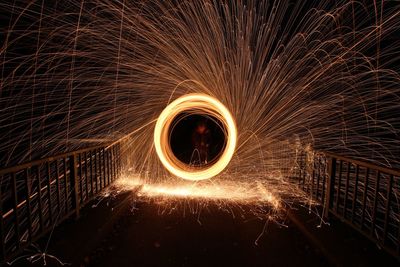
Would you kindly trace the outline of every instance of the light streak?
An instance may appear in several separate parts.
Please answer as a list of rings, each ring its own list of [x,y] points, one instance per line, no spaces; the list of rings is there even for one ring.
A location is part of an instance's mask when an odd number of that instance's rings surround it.
[[[0,2],[8,28],[1,32],[4,41],[0,50],[1,70],[0,127],[1,131],[0,158],[4,166],[97,143],[109,144],[111,140],[121,143],[125,165],[140,177],[143,197],[175,199],[191,198],[222,201],[229,204],[249,202],[256,206],[265,201],[261,196],[271,194],[280,204],[279,209],[294,199],[312,204],[313,199],[297,187],[298,180],[290,180],[299,169],[295,161],[304,152],[308,157],[315,150],[331,151],[362,160],[399,168],[400,126],[400,72],[398,64],[400,57],[400,6],[394,1],[323,0],[319,1],[227,1],[223,0],[185,1],[154,0],[142,1],[88,0],[52,1],[35,1],[16,0]],[[210,170],[198,169],[195,174],[169,157],[163,131],[169,122],[157,121],[165,106],[188,95],[207,95],[222,102],[231,115],[235,127],[226,127],[236,139],[227,138],[232,142],[224,160]],[[306,185],[311,184],[313,167],[310,162],[302,176]],[[213,179],[198,181],[191,187],[174,176],[192,179],[208,178],[215,175]],[[214,187],[220,186],[225,190],[217,191]]]
[[[393,2],[376,1],[366,2],[342,0],[302,1],[293,5],[285,1],[251,1],[246,4],[241,1],[145,1],[72,0],[65,4],[17,0],[12,2],[2,1],[0,6],[9,22],[5,29],[0,55],[1,61],[1,105],[0,126],[3,134],[0,149],[3,165],[8,165],[107,140],[122,140],[131,160],[140,170],[156,173],[162,180],[165,173],[159,168],[160,162],[153,146],[154,123],[169,101],[191,93],[209,95],[223,103],[234,118],[238,134],[235,154],[225,171],[234,168],[246,169],[268,153],[277,142],[299,140],[302,146],[310,145],[319,150],[327,150],[393,167],[400,166],[398,155],[400,123],[396,116],[400,107],[399,46],[397,41],[400,22],[400,8]]]
[[[192,199],[214,201],[222,201],[226,203],[268,205],[277,210],[281,208],[281,204],[280,199],[267,189],[260,181],[255,184],[247,182],[228,181],[224,181],[208,183],[181,183],[147,184],[136,178],[127,177],[119,179],[116,183],[116,187],[120,190],[132,190],[136,188],[140,188],[137,194],[139,197],[158,198],[162,198],[166,200],[177,199]]]
[[[189,180],[201,180],[208,179],[217,175],[228,165],[234,153],[237,140],[237,132],[234,120],[228,109],[220,102],[215,98],[202,94],[189,94],[181,97],[175,100],[166,107],[159,116],[154,131],[154,143],[157,154],[162,163],[168,171],[177,176]],[[226,129],[226,143],[225,147],[217,161],[212,163],[211,166],[204,169],[194,168],[182,162],[175,157],[170,146],[169,138],[169,131],[176,116],[184,112],[191,114],[211,115],[223,124]]]

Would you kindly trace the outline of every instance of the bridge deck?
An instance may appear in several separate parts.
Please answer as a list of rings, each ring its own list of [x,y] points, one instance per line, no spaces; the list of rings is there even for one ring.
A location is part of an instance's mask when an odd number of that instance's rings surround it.
[[[269,223],[265,233],[256,246],[255,241],[266,223],[251,216],[233,218],[231,214],[213,207],[203,211],[200,217],[201,225],[197,220],[197,216],[187,213],[184,217],[181,211],[160,215],[160,209],[156,204],[138,203],[133,210],[130,194],[122,194],[115,199],[101,202],[95,209],[90,205],[82,210],[81,216],[77,221],[73,220],[67,221],[56,228],[51,238],[47,252],[74,266],[309,266],[395,266],[399,263],[393,258],[347,226],[337,221],[333,221],[330,226],[316,227],[320,220],[303,210],[291,211],[286,222],[289,228],[281,227],[274,223]],[[49,237],[49,235],[39,241],[39,245],[43,250]],[[58,266],[54,260],[48,259],[48,266]],[[14,266],[26,266],[26,261],[22,260]]]

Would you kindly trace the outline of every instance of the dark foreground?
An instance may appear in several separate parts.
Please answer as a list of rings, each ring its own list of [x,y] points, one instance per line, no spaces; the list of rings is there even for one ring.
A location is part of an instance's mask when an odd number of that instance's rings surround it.
[[[241,215],[234,218],[231,213],[214,206],[202,210],[199,223],[198,216],[181,210],[160,209],[159,205],[147,203],[137,203],[134,207],[130,194],[123,194],[115,199],[102,201],[95,209],[90,206],[82,210],[79,220],[70,220],[57,227],[51,237],[47,253],[55,256],[65,263],[69,263],[74,266],[277,266],[399,266],[399,262],[345,225],[333,220],[330,226],[317,227],[319,220],[315,215],[310,215],[303,209],[289,211],[285,222],[287,228],[271,222],[267,224],[266,232],[259,240],[256,246],[255,241],[265,226],[265,221],[257,219],[252,215],[233,210],[234,214]],[[43,266],[43,260],[31,265],[24,257],[12,266]],[[49,238],[49,234],[37,243],[43,251]],[[53,259],[47,257],[47,266],[62,266]]]

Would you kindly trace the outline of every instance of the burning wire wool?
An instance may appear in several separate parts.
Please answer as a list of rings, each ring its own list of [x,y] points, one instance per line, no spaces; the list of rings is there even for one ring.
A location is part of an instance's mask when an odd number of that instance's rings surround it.
[[[0,118],[1,132],[0,152],[2,164],[7,165],[98,143],[109,143],[121,139],[125,140],[124,148],[133,166],[145,176],[148,171],[162,181],[167,176],[157,155],[152,138],[157,117],[172,101],[187,94],[205,94],[218,100],[229,110],[235,122],[237,131],[236,152],[225,171],[240,169],[247,172],[254,162],[267,155],[276,142],[286,140],[304,145],[310,144],[312,148],[333,151],[390,166],[399,166],[398,152],[400,123],[397,117],[400,109],[399,45],[400,7],[395,1],[301,1],[294,3],[283,1],[180,1],[73,0],[66,2],[55,2],[14,0],[0,2],[5,22],[0,53],[1,79]]]
[[[132,190],[136,188],[140,188],[138,192],[138,197],[151,198],[173,198],[177,199],[181,198],[207,200],[213,200],[231,202],[236,202],[242,204],[249,204],[260,203],[268,205],[278,210],[281,206],[280,200],[272,193],[266,189],[264,185],[259,182],[255,184],[231,181],[216,182],[210,183],[182,183],[146,184],[137,179],[126,178],[122,178],[117,181],[116,186],[119,190]]]
[[[400,71],[400,5],[395,1],[289,1],[226,1],[222,0],[184,1],[71,0],[55,2],[14,0],[0,2],[7,23],[0,52],[1,79],[0,118],[0,158],[3,166],[98,143],[121,142],[126,166],[140,175],[143,195],[191,195],[199,197],[228,195],[237,200],[262,199],[259,184],[281,204],[305,196],[288,182],[298,168],[296,161],[297,152],[319,150],[330,151],[391,167],[400,167],[399,153]],[[168,123],[169,103],[187,104],[186,97],[210,97],[201,101],[202,108],[225,121],[229,137],[224,156],[211,168],[193,170],[179,164],[170,155],[163,130]],[[194,180],[215,181],[208,188],[204,183],[182,188],[170,186],[182,182],[174,176]],[[212,191],[220,182],[225,190]],[[230,182],[239,184],[237,190]]]
[[[72,0],[66,1],[15,0],[0,2],[2,21],[0,36],[0,166],[7,166],[95,144],[120,143],[125,168],[134,170],[122,177],[111,194],[121,190],[135,190],[137,199],[157,202],[168,210],[174,202],[184,203],[193,200],[206,206],[211,203],[226,207],[249,205],[252,212],[262,218],[275,219],[277,214],[295,202],[306,203],[310,208],[321,195],[307,195],[297,186],[301,177],[302,187],[313,187],[314,151],[336,152],[357,159],[396,168],[400,168],[400,74],[400,6],[397,1],[362,1],[348,0],[290,1],[270,0],[248,1],[206,0],[201,1],[179,0],[130,1],[126,0]],[[227,142],[222,155],[215,164],[199,168],[183,165],[175,159],[166,140],[166,131],[177,110],[210,114],[218,118],[226,129]],[[47,258],[39,251],[29,259],[33,261]],[[38,188],[39,178],[29,180],[28,187]],[[26,190],[22,179],[17,182],[17,191]],[[5,193],[10,185],[0,181],[0,189]],[[39,215],[34,215],[34,229],[39,229]],[[365,213],[366,220],[373,221],[373,214],[367,209]],[[298,164],[299,155],[305,155],[305,165]],[[400,190],[394,186],[393,198],[398,199]],[[378,201],[378,209],[385,209],[385,201]],[[95,181],[101,181],[102,173],[95,173]],[[6,236],[6,240],[12,239],[11,229]],[[364,199],[369,203],[372,198],[368,194]],[[2,193],[3,203],[9,195]],[[369,188],[371,183],[366,182],[363,188]]]
[[[150,200],[165,204],[172,203],[181,200],[194,200],[198,203],[213,203],[222,206],[251,206],[270,209],[267,213],[271,212],[278,214],[291,205],[296,202],[302,202],[308,205],[315,205],[314,201],[307,198],[307,194],[298,190],[297,185],[287,181],[280,173],[271,173],[269,178],[255,177],[255,181],[247,181],[241,177],[224,177],[224,179],[210,179],[196,182],[180,180],[176,181],[171,180],[160,183],[147,183],[148,180],[140,178],[140,174],[125,173],[121,178],[117,180],[111,192],[133,191],[138,201]]]
[[[177,176],[189,180],[202,180],[210,178],[219,174],[229,163],[234,154],[237,140],[237,131],[235,123],[231,114],[223,104],[216,99],[203,94],[189,94],[178,98],[166,107],[159,116],[154,131],[154,143],[157,154],[161,162],[168,171]],[[182,162],[174,155],[170,146],[169,130],[175,117],[184,112],[191,114],[211,115],[221,121],[226,129],[226,142],[224,150],[216,161],[211,164],[211,166],[204,168],[194,168],[189,165]]]

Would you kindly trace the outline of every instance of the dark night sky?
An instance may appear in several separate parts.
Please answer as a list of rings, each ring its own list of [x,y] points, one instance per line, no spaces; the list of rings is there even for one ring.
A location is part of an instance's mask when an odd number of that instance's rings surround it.
[[[4,52],[1,56],[2,81],[14,81],[10,83],[2,83],[0,106],[1,113],[0,166],[9,165],[44,156],[48,152],[54,153],[94,144],[71,143],[60,146],[60,140],[65,139],[65,130],[67,126],[67,111],[59,107],[65,104],[71,84],[69,78],[73,47],[73,38],[68,31],[59,31],[63,24],[67,25],[77,23],[80,6],[80,1],[48,1],[42,6],[42,1],[32,2],[28,7],[24,0],[12,2],[4,2],[0,4],[0,40]],[[81,88],[82,95],[73,95],[74,108],[71,112],[71,125],[79,125],[84,119],[91,119],[100,114],[107,114],[111,106],[99,103],[111,103],[113,96],[112,85],[102,80],[102,75],[113,77],[114,73],[109,68],[110,58],[99,58],[87,60],[84,56],[76,56],[73,63],[80,68],[97,69],[88,74],[84,81],[72,82],[73,87]],[[386,51],[379,56],[379,62],[372,60],[371,64],[387,68],[399,73],[400,69],[399,49],[400,45],[400,30],[398,26],[375,46],[363,51],[364,55],[376,58],[378,51]],[[72,135],[78,138],[115,138],[115,132],[121,134],[129,132],[129,122],[126,117],[118,116],[118,123],[113,123],[100,119],[96,120],[90,129],[76,130]],[[284,43],[295,35],[298,29],[294,25],[300,24],[303,16],[297,16],[294,20],[290,20],[296,1],[289,1],[289,8],[279,28],[278,36],[272,46],[278,48],[279,42]],[[303,5],[299,13],[306,15],[308,11],[315,7],[328,10],[343,3],[343,1],[328,1],[322,4],[318,1],[310,1]],[[38,55],[37,60],[26,60],[36,53],[37,47],[43,45],[41,53],[52,53],[65,52],[67,56],[58,59],[57,64],[46,62],[46,56]],[[117,101],[121,105],[146,101],[137,94],[120,94]],[[399,138],[398,133],[382,131],[369,133],[380,139],[394,140]],[[371,15],[358,22],[356,28],[362,28],[374,25],[376,18],[371,10]],[[107,96],[98,97],[91,91],[99,85],[109,89],[109,101],[104,100]],[[58,28],[57,32],[50,37],[45,32],[38,34],[40,15],[44,18],[40,25],[44,29]],[[98,8],[95,1],[86,1],[84,9],[97,14]],[[398,4],[394,1],[384,3],[384,12],[393,12]],[[273,4],[264,5],[260,2],[257,8],[269,14],[273,8]],[[98,16],[115,20],[111,12],[98,12]],[[378,119],[397,116],[398,114],[381,114],[374,114]],[[345,34],[352,28],[340,27],[336,30]],[[87,48],[81,47],[78,41],[76,49],[85,54]],[[80,25],[89,25],[90,21],[84,16]],[[318,99],[318,95],[310,95],[309,102]],[[28,153],[31,142],[35,142],[32,153]],[[33,76],[37,77],[35,85],[31,85]],[[257,36],[254,35],[253,45],[257,44]],[[46,81],[46,79],[59,80],[55,83]],[[60,19],[59,14],[65,14]],[[33,131],[27,130],[33,127]],[[61,44],[56,46],[51,44]]]

